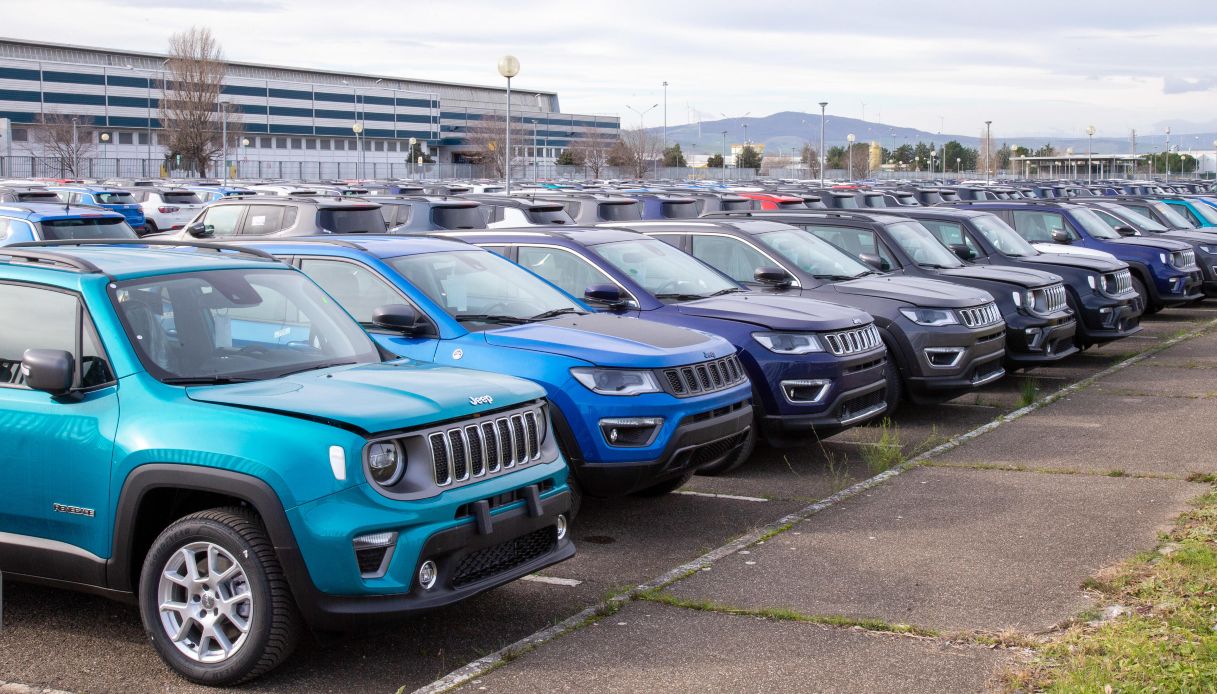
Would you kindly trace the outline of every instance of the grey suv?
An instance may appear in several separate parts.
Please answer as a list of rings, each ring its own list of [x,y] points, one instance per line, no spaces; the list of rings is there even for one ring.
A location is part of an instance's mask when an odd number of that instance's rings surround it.
[[[305,236],[329,233],[359,233],[384,234],[387,229],[378,204],[366,201],[337,197],[300,197],[252,196],[245,198],[223,199],[208,206],[179,232],[168,237],[186,240],[190,238],[263,237]]]

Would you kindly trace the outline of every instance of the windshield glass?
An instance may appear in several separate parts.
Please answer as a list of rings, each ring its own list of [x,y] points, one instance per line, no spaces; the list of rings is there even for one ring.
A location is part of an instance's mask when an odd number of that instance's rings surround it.
[[[559,312],[585,312],[571,297],[525,269],[490,251],[468,250],[418,254],[387,259],[387,263],[446,312],[470,329],[484,329],[508,321],[528,321],[547,314],[553,315]]]
[[[1090,235],[1096,238],[1110,240],[1116,240],[1122,238],[1119,234],[1101,220],[1092,210],[1085,208],[1076,208],[1071,211],[1074,221],[1086,231]]]
[[[124,219],[116,218],[85,217],[81,218],[51,219],[39,222],[42,240],[122,239],[137,239],[137,235]]]
[[[1037,255],[1038,251],[1000,218],[990,213],[972,218],[973,226],[1001,253],[1008,256],[1024,257]]]
[[[1112,204],[1103,205],[1112,209],[1118,216],[1115,218],[1117,223],[1112,227],[1119,226],[1129,226],[1123,220],[1117,219],[1119,215],[1129,220],[1142,230],[1158,233],[1169,231],[1168,228],[1136,209],[1127,206]]]
[[[120,282],[111,289],[112,300],[141,362],[153,376],[168,383],[207,383],[270,379],[301,371],[335,365],[379,362],[379,353],[369,337],[334,301],[302,273],[282,270],[238,270],[231,269],[164,275]]]
[[[1196,226],[1182,214],[1175,209],[1175,206],[1157,201],[1148,201],[1149,205],[1171,224],[1174,229],[1191,229]]]
[[[93,194],[98,203],[104,205],[122,205],[137,204],[132,194],[127,192],[98,192]]]
[[[484,213],[480,206],[454,207],[438,206],[432,208],[432,222],[437,226],[443,229],[467,229],[486,228]]]
[[[659,240],[641,239],[607,243],[596,246],[595,250],[608,262],[633,280],[660,300],[683,301],[706,297],[720,293],[725,293],[741,288],[736,283],[692,257]]]
[[[885,227],[892,240],[919,265],[938,268],[955,268],[964,266],[961,261],[935,238],[932,233],[916,222],[899,222]]]
[[[337,234],[350,233],[384,233],[387,229],[384,219],[378,207],[344,207],[342,208],[323,208],[317,211],[317,224],[320,228]]]
[[[855,278],[872,273],[871,269],[843,252],[831,244],[801,230],[793,229],[776,231],[762,234],[757,237],[760,241],[789,260],[802,270],[817,277],[828,278],[844,277]]]

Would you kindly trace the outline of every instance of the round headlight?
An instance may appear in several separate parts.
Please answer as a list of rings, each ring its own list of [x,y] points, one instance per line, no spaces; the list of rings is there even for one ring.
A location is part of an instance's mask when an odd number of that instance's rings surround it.
[[[404,471],[404,456],[399,446],[394,442],[378,442],[371,445],[368,454],[368,462],[371,479],[382,486],[390,486],[396,483],[401,477]]]

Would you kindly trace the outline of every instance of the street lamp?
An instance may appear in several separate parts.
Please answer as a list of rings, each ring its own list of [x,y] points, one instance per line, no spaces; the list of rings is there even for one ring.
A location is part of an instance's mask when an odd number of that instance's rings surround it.
[[[418,140],[414,136],[408,139],[409,149],[409,153],[407,159],[409,174],[412,179],[414,177],[415,157],[415,153]]]
[[[498,62],[497,68],[501,76],[507,80],[506,95],[506,122],[504,159],[505,163],[505,191],[507,195],[511,195],[511,159],[512,155],[510,131],[511,113],[511,79],[519,74],[520,64],[517,58],[511,55],[504,55]]]
[[[1091,125],[1087,127],[1086,132],[1088,136],[1088,183],[1093,183],[1092,145],[1093,137],[1096,131],[1095,126]]]
[[[666,80],[662,82],[663,90],[663,130],[662,151],[666,154],[667,144],[667,91],[668,83]]]
[[[933,174],[936,172],[936,160],[938,155],[936,149],[932,149],[930,152],[930,173]]]
[[[821,110],[820,145],[818,156],[820,161],[820,185],[825,186],[825,175],[826,159],[824,147],[825,141],[825,110],[828,102],[818,102]]]
[[[1169,158],[1170,152],[1170,147],[1169,138],[1171,133],[1171,129],[1168,125],[1164,130],[1165,134],[1164,144],[1165,150],[1166,179],[1166,183],[1169,184],[1170,168],[1170,162]]]
[[[106,146],[109,142],[111,138],[110,134],[106,132],[100,133],[100,138],[102,145],[102,155],[103,163],[106,158]],[[117,170],[116,173],[117,176]]]
[[[847,140],[847,156],[848,178],[852,183],[852,157],[853,145],[856,140],[855,134],[849,133],[846,138]]]
[[[1067,162],[1069,166],[1071,179],[1076,177],[1076,167],[1072,159],[1075,150],[1071,147],[1066,148]]]
[[[961,164],[962,160],[960,156],[956,158],[957,166],[957,175],[958,177],[961,173]],[[945,166],[945,161],[944,164]]]
[[[355,135],[358,152],[357,165],[357,171],[356,178],[362,180],[364,152],[361,140],[362,133],[364,132],[364,124],[357,120],[352,126],[352,130]]]
[[[986,126],[985,151],[985,178],[986,186],[990,181],[990,172],[992,157],[991,124],[991,119],[984,122]]]
[[[247,148],[252,142],[247,138],[242,138],[240,142],[241,148],[242,150],[239,159],[247,161]],[[238,175],[240,172],[238,169]]]
[[[726,178],[727,154],[728,156],[727,140],[728,130],[722,131],[723,141],[722,169],[721,176],[723,181],[725,182]]]

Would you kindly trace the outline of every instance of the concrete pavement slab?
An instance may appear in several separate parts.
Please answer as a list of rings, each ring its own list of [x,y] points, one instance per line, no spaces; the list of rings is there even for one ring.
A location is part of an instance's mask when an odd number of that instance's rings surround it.
[[[1156,530],[1185,507],[1186,500],[1202,492],[1201,486],[1181,481],[932,468],[920,468],[814,516],[744,554],[737,554],[669,588],[675,597],[748,608],[779,607],[807,614],[873,618],[941,630],[1042,631],[1088,607],[1089,602],[1079,585],[1098,570],[1153,545]]]
[[[1014,657],[1008,652],[972,646],[951,645],[938,640],[903,637],[821,625],[738,616],[639,602],[517,660],[466,685],[462,692],[578,692],[582,693],[663,692],[975,692],[985,690],[996,667]]]

